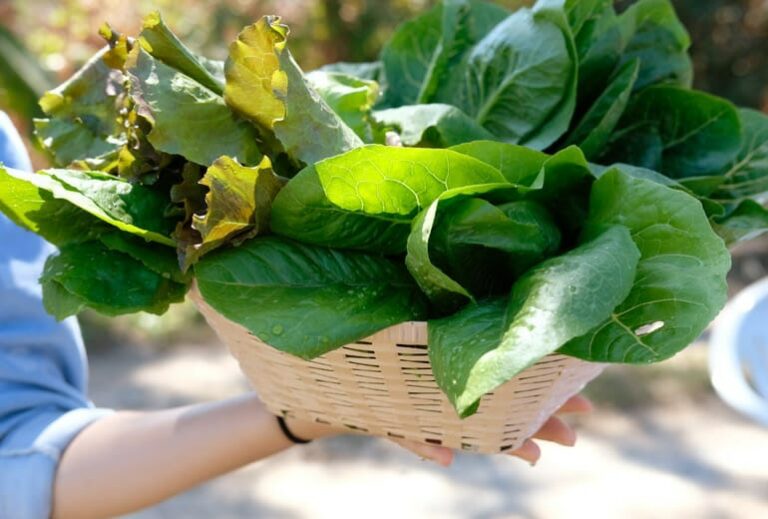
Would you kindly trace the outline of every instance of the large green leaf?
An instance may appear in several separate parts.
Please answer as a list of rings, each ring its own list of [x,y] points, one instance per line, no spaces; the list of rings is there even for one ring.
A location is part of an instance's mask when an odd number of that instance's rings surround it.
[[[61,246],[70,243],[92,240],[109,227],[90,214],[63,199],[55,198],[50,191],[39,187],[30,180],[32,174],[16,170],[3,168],[0,164],[0,211],[16,224],[41,236],[49,242],[57,246]]]
[[[607,173],[595,183],[592,194],[589,219],[585,231],[586,235],[597,233],[605,226],[619,224],[627,227],[642,255],[632,291],[604,322],[585,335],[572,341],[562,349],[564,353],[597,362],[647,363],[660,361],[670,357],[694,341],[721,309],[727,298],[726,275],[730,266],[730,256],[722,241],[712,230],[700,203],[686,193],[646,180],[631,177],[614,170]]]
[[[305,169],[287,184],[274,201],[271,219],[272,230],[279,234],[308,243],[344,248],[350,248],[395,254],[404,252],[411,220],[442,193],[453,188],[477,184],[502,183],[507,182],[498,170],[470,157],[448,150],[385,147],[378,145],[372,145],[326,160]]]
[[[639,61],[631,61],[618,70],[616,75],[607,88],[591,107],[565,141],[566,145],[576,144],[581,148],[587,159],[597,158],[603,151],[605,146],[609,141],[628,104],[639,69]]]
[[[396,262],[377,256],[304,245],[275,237],[258,237],[235,249],[213,253],[202,259],[195,267],[196,278],[202,295],[206,302],[222,315],[244,326],[257,337],[280,350],[309,359],[368,336],[386,327],[405,321],[423,319],[425,309],[421,294],[405,269]]]
[[[743,109],[739,113],[743,131],[740,150],[734,159],[728,166],[724,174],[724,181],[712,195],[713,199],[725,202],[733,202],[752,197],[763,199],[768,191],[768,116],[764,113],[749,109]]]
[[[184,267],[189,266],[203,255],[236,237],[241,241],[265,232],[269,229],[269,219],[272,202],[284,184],[273,171],[269,160],[266,156],[260,165],[254,168],[243,167],[230,157],[220,157],[206,172],[200,183],[210,189],[206,197],[206,214],[193,216],[192,227],[201,234],[201,242],[188,249],[184,255]]]
[[[385,93],[383,104],[390,107],[433,102],[437,92],[449,71],[449,65],[455,63],[465,51],[482,38],[496,25],[509,15],[508,11],[490,3],[473,0],[445,0],[424,14],[406,22],[399,27],[382,50],[381,57],[385,79],[389,86]]]
[[[235,157],[246,165],[255,165],[261,160],[256,129],[246,121],[238,118],[226,105],[222,97],[185,75],[157,60],[145,52],[137,49],[135,65],[128,64],[132,87],[132,97],[138,106],[139,113],[151,123],[152,129],[148,136],[149,142],[157,149],[166,153],[180,155],[193,162],[207,166],[223,155]]]
[[[86,306],[104,314],[111,316],[144,311],[156,314],[163,314],[171,304],[183,300],[187,287],[149,269],[140,261],[126,254],[111,250],[97,241],[62,246],[59,253],[48,258],[41,279],[46,310],[59,319],[69,316]]]
[[[177,283],[188,284],[192,281],[190,274],[182,272],[176,253],[173,249],[149,242],[133,235],[115,230],[110,230],[99,235],[99,239],[108,249],[126,254],[142,263],[145,267],[154,272]]]
[[[375,81],[367,80],[344,74],[319,71],[312,71],[305,76],[311,86],[349,127],[362,139],[367,142],[371,142],[373,138],[372,130],[370,124],[370,112],[379,95],[379,86]]]
[[[49,119],[36,120],[36,131],[42,145],[49,152],[56,166],[67,166],[80,160],[89,168],[109,169],[116,160],[118,151],[125,143],[125,134],[120,113],[123,106],[123,76],[121,72],[111,69],[102,60],[109,48],[105,47],[91,58],[83,67],[64,83],[55,89],[44,94],[39,103]]]
[[[167,202],[160,193],[139,185],[134,185],[100,173],[69,170],[45,170],[38,173],[29,173],[5,168],[5,173],[20,181],[27,182],[33,186],[50,193],[54,198],[67,202],[105,222],[125,232],[139,236],[152,241],[174,247],[175,243],[168,236],[173,228],[173,221],[164,216]],[[17,214],[24,214],[16,218],[25,222],[25,226],[50,227],[49,223],[35,223],[52,212],[65,211],[54,205],[38,218],[25,205],[20,205]],[[83,220],[76,220],[77,225],[84,225]],[[63,237],[67,233],[59,234],[59,239]],[[65,214],[73,214],[67,209]],[[32,204],[38,204],[33,198]]]
[[[536,13],[522,8],[499,24],[469,51],[461,68],[454,71],[448,81],[454,86],[435,100],[456,105],[502,141],[542,149],[551,144],[567,130],[575,105],[577,77],[575,48],[566,22],[559,23],[550,11]]]
[[[620,16],[621,29],[628,40],[621,59],[622,65],[639,58],[640,68],[635,90],[639,90],[660,82],[670,82],[686,87],[691,87],[693,75],[692,63],[687,51],[691,43],[690,38],[684,26],[677,17],[673,6],[670,0],[639,0]]]
[[[462,417],[470,413],[482,396],[498,387],[546,355],[555,351],[570,340],[583,334],[605,319],[630,291],[640,255],[627,229],[621,226],[612,226],[592,240],[565,254],[541,263],[517,282],[508,301],[502,298],[473,304],[449,317],[429,322],[429,354],[436,381]]]
[[[159,12],[155,11],[147,15],[143,20],[143,27],[139,38],[142,48],[155,58],[187,76],[206,88],[219,95],[223,94],[223,83],[208,69],[209,62],[192,53],[165,24]]]
[[[397,131],[403,144],[407,146],[436,147],[442,148],[472,141],[493,139],[493,135],[456,107],[443,104],[427,104],[398,107],[374,112],[373,117],[378,124]]]
[[[374,62],[363,62],[359,63],[345,62],[339,62],[325,65],[316,70],[318,71],[331,74],[336,73],[354,77],[363,80],[379,81],[379,78],[382,66],[380,61]]]
[[[361,146],[363,141],[339,117],[306,82],[301,70],[285,47],[288,35],[288,27],[280,23],[280,18],[269,16],[243,30],[231,47],[225,70],[226,74],[225,99],[230,106],[260,126],[265,134],[274,135],[289,156],[295,161],[310,164]]]
[[[738,112],[730,102],[707,94],[671,86],[654,86],[644,90],[631,101],[607,150],[602,159],[603,163],[624,162],[658,171],[673,178],[689,178],[718,174],[731,164],[739,150],[741,130]]]

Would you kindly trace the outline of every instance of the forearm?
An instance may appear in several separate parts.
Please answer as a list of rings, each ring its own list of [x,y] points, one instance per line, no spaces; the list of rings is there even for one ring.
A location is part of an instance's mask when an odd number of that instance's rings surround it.
[[[155,412],[120,412],[94,423],[77,436],[64,453],[59,466],[54,486],[53,519],[82,519],[108,517],[122,514],[154,504],[204,481],[285,449],[292,445],[281,432],[274,418],[255,397],[251,395],[227,401]],[[298,436],[318,437],[324,434],[322,426],[292,422],[291,427]]]

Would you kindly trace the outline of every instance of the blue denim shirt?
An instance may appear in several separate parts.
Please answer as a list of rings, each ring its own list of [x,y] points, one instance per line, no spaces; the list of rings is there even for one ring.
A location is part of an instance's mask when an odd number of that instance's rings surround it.
[[[47,255],[54,251],[53,247],[35,235],[16,226],[0,213],[0,519],[46,519],[50,516],[53,482],[57,464],[64,449],[83,428],[110,411],[94,408],[87,398],[87,363],[78,325],[74,318],[58,322],[44,312],[39,279]],[[17,169],[31,170],[31,166],[21,140],[5,113],[0,112],[0,162]]]

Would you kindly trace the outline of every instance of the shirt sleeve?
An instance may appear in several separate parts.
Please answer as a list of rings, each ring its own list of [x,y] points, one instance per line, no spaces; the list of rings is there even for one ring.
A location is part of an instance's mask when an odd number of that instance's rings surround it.
[[[58,323],[44,311],[39,281],[45,260],[55,249],[35,235],[19,228],[0,214],[0,518],[27,519],[47,519],[51,512],[53,480],[60,456],[72,439],[90,423],[108,414],[109,410],[94,408],[87,398],[87,363],[78,325],[73,318]],[[7,116],[0,111],[0,161],[10,167],[29,169],[29,162],[20,139],[11,126]]]

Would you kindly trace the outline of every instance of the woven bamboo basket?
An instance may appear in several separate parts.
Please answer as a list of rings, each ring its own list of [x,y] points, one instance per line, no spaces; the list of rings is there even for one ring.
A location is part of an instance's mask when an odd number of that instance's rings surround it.
[[[466,419],[461,420],[435,382],[427,352],[427,328],[424,322],[410,322],[391,327],[361,341],[344,346],[308,362],[280,351],[262,342],[243,327],[223,317],[205,303],[195,289],[193,299],[209,324],[228,348],[268,409],[275,414],[320,422],[378,436],[411,440],[479,453],[497,453],[517,448],[537,431],[554,411],[603,371],[605,365],[587,362],[557,354],[549,355],[498,389],[482,398],[478,412]]]

